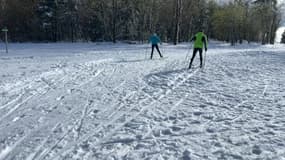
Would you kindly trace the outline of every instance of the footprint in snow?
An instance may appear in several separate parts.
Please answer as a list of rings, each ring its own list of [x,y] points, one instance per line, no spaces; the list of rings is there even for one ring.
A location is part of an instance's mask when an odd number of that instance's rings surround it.
[[[65,97],[63,96],[58,97],[56,100],[59,101],[63,100]]]
[[[255,146],[257,145],[253,146],[252,153],[258,155],[259,155],[263,152],[262,151],[259,146]]]
[[[191,152],[187,150],[186,149],[183,153],[183,155],[182,160],[191,160]]]

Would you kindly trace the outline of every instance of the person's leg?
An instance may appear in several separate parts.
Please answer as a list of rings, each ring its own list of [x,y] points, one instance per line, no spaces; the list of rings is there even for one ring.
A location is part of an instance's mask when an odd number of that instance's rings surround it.
[[[203,66],[203,49],[199,49],[200,61],[200,68],[204,67]]]
[[[161,58],[163,58],[163,57],[159,49],[158,45],[154,46],[156,47],[156,49],[158,52]]]
[[[152,60],[153,56],[154,48],[156,46],[152,45],[151,58]]]
[[[192,56],[190,64],[188,69],[191,69],[192,65],[193,62],[195,57],[198,50],[197,48],[194,48],[193,52],[193,56]]]

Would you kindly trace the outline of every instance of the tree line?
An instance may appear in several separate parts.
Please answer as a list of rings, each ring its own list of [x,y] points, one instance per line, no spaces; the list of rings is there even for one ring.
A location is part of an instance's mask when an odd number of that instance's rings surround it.
[[[247,42],[260,42],[264,44],[274,43],[275,37],[275,33],[281,20],[280,10],[277,4],[277,0],[234,0],[230,2],[221,4],[213,0],[0,0],[0,28],[9,28],[9,41],[22,42],[28,41],[32,42],[85,41],[140,41],[142,42],[147,41],[150,34],[156,32],[164,42],[171,42],[175,44],[180,42],[187,41],[198,31],[202,29],[212,39],[229,42],[232,44]]]

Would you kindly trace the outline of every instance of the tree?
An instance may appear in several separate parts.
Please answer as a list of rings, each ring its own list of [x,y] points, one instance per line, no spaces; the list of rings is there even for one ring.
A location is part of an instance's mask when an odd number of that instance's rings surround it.
[[[262,44],[266,44],[269,43],[273,44],[275,39],[275,33],[278,27],[281,20],[281,18],[280,14],[278,10],[277,4],[277,0],[256,0],[254,3],[254,9],[256,20],[260,28],[260,32],[259,33],[261,40]]]
[[[9,36],[11,41],[30,41],[37,38],[38,29],[36,23],[35,14],[35,10],[36,4],[34,0],[2,0],[1,3],[0,28],[5,27],[9,28]]]
[[[281,43],[284,43],[285,45],[285,30],[284,33],[282,35]]]
[[[77,29],[80,35],[80,38],[85,41],[102,41],[105,37],[107,31],[105,28],[105,22],[107,18],[105,18],[105,14],[103,12],[106,5],[105,5],[104,1],[96,0],[98,1],[90,0],[82,0],[80,4],[79,3],[77,12],[78,16],[78,29]]]
[[[174,37],[174,45],[176,45],[179,41],[180,28],[181,22],[182,8],[183,10],[182,5],[182,0],[175,0],[176,3],[175,8],[175,23],[174,28],[175,26]]]
[[[7,26],[9,30],[11,41],[50,41],[54,42],[59,41],[113,41],[113,42],[125,40],[144,41],[154,32],[158,33],[163,41],[177,43],[181,41],[188,41],[198,30],[203,29],[210,38],[229,42],[233,45],[244,40],[266,43],[273,43],[275,38],[275,32],[280,22],[280,10],[277,6],[276,0],[255,0],[253,4],[251,0],[234,0],[230,2],[222,4],[218,3],[214,0],[0,0],[0,28]]]
[[[65,1],[61,0],[61,1],[58,0],[56,4],[55,13],[56,15],[55,20],[56,18],[57,32],[57,39],[66,41],[70,40],[73,42],[81,38],[80,33],[79,34],[80,29],[79,24],[80,26],[79,19],[79,1],[75,0],[69,0]]]
[[[39,21],[39,26],[43,34],[41,35],[43,36],[42,39],[44,39],[48,41],[52,41],[56,42],[58,39],[58,18],[58,14],[57,10],[58,4],[56,0],[41,0],[37,5],[37,14]]]

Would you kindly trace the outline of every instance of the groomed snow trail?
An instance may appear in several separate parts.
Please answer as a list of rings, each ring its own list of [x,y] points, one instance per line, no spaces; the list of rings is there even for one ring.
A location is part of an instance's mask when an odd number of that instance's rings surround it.
[[[185,55],[190,47],[185,44],[176,46],[164,45],[162,49],[166,58],[150,60],[145,59],[146,45],[106,44],[54,44],[54,46],[46,44],[13,44],[11,55],[0,54],[0,160],[44,160],[81,159],[86,160],[101,159],[158,159],[206,160],[219,159],[272,159],[281,160],[285,159],[285,46],[260,46],[256,45],[233,47],[224,44],[214,43],[209,48],[207,55],[207,64],[204,70],[195,67],[190,71],[185,70]],[[198,66],[198,56],[194,66]]]

